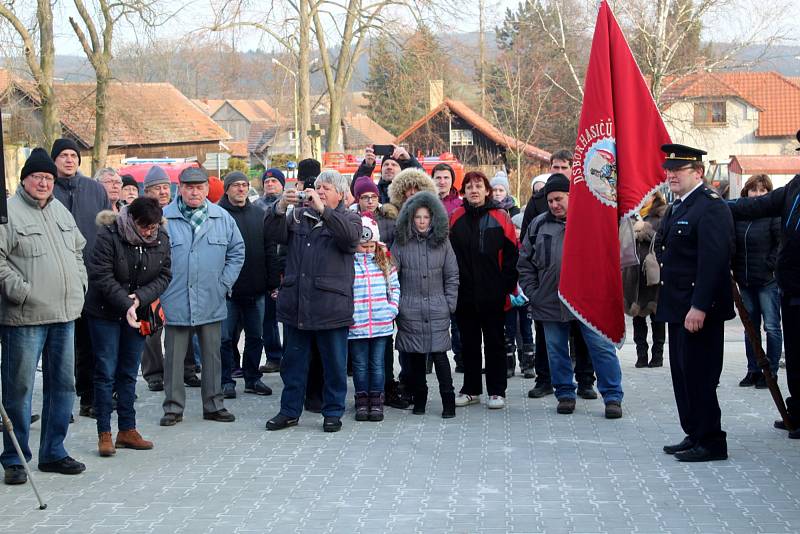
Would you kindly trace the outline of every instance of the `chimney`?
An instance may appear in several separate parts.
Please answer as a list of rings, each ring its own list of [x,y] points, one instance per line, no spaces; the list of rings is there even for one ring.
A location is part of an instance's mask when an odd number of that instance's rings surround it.
[[[429,102],[430,110],[434,109],[443,103],[444,97],[443,84],[443,80],[429,80]]]

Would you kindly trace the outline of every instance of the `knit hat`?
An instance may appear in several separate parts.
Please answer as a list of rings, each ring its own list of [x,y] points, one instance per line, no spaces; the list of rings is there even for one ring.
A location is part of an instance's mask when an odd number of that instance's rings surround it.
[[[265,170],[261,177],[262,184],[269,178],[273,178],[278,180],[281,184],[281,186],[285,186],[286,177],[280,169],[276,168],[270,168]]]
[[[209,189],[207,197],[209,201],[213,203],[217,203],[224,195],[224,186],[223,181],[215,176],[212,176],[208,178]]]
[[[52,160],[55,160],[61,152],[65,150],[70,149],[76,152],[78,159],[79,166],[81,162],[80,150],[76,142],[70,139],[66,138],[58,138],[53,144],[50,156]]]
[[[374,218],[364,215],[361,217],[362,229],[360,243],[376,242],[380,242],[380,233],[378,225]]]
[[[373,181],[371,177],[363,176],[357,178],[354,185],[354,196],[357,201],[362,194],[369,193],[373,193],[377,196],[380,196],[379,191],[377,187]]]
[[[490,181],[490,185],[492,189],[498,186],[503,187],[507,193],[510,193],[510,185],[506,173],[502,171],[498,171],[495,175]]]
[[[28,176],[34,173],[41,172],[50,174],[54,178],[57,176],[58,172],[54,162],[44,149],[40,148],[35,148],[31,153],[21,169],[20,178],[21,181]]]
[[[138,191],[138,184],[132,175],[128,174],[126,174],[121,176],[122,180],[122,188],[129,186],[132,186],[137,188]]]
[[[203,183],[208,181],[208,177],[207,173],[203,170],[199,168],[195,167],[190,167],[185,169],[180,173],[179,178],[179,182],[184,183]]]
[[[247,176],[243,173],[239,171],[234,171],[225,175],[224,180],[224,191],[227,192],[227,190],[233,183],[243,181],[249,184],[249,180]]]
[[[170,184],[170,179],[168,175],[164,169],[157,165],[153,165],[148,171],[144,179],[144,190],[152,186],[163,184]]]
[[[545,193],[545,197],[552,192],[569,192],[570,182],[566,176],[560,173],[555,173],[550,176],[545,185],[544,189]]]
[[[309,158],[299,162],[297,168],[297,178],[298,182],[303,182],[303,189],[314,188],[314,181],[321,172],[321,166],[319,161]]]

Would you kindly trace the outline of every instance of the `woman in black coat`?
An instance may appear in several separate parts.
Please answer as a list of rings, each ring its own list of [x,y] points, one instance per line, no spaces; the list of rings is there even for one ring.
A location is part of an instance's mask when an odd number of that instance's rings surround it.
[[[147,323],[152,305],[166,289],[171,279],[169,238],[161,224],[162,212],[156,199],[141,197],[121,209],[118,215],[106,210],[97,215],[98,225],[102,225],[88,265],[89,285],[84,309],[89,317],[88,322],[95,357],[94,404],[99,437],[98,448],[101,457],[115,454],[115,446],[137,449],[152,449],[153,443],[143,439],[136,429],[134,404],[136,380],[145,338]],[[116,443],[112,443],[110,419],[113,392],[117,392],[118,433]]]

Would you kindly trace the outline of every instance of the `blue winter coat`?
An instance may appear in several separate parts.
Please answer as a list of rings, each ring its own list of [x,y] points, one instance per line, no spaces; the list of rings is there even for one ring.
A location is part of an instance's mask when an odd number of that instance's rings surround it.
[[[208,217],[195,235],[192,227],[179,211],[176,197],[164,210],[171,247],[172,280],[160,299],[166,318],[166,324],[174,326],[196,326],[224,320],[227,316],[225,299],[237,279],[244,262],[245,250],[243,239],[233,218],[222,207],[207,201]]]

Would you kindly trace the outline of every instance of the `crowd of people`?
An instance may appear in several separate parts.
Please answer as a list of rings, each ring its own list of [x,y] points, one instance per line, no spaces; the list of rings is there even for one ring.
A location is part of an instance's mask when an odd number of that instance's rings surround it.
[[[220,198],[210,198],[209,176],[201,168],[187,168],[179,175],[176,191],[165,169],[153,165],[141,183],[110,168],[99,169],[93,179],[80,174],[81,153],[74,141],[59,138],[49,152],[35,148],[21,170],[21,184],[9,202],[9,224],[0,226],[0,328],[2,332],[2,399],[27,462],[32,458],[29,443],[35,375],[41,359],[43,394],[38,469],[74,475],[86,470],[64,447],[77,393],[80,416],[96,418],[99,456],[112,457],[118,448],[145,450],[155,446],[137,431],[135,404],[139,369],[151,392],[163,392],[162,427],[180,424],[186,409],[186,387],[199,387],[204,420],[234,422],[224,400],[237,397],[237,377],[248,395],[272,395],[263,374],[280,372],[282,387],[279,412],[265,422],[269,431],[295,426],[304,410],[323,414],[323,431],[338,432],[347,408],[348,374],[352,375],[355,421],[383,421],[385,406],[426,414],[428,402],[427,374],[436,373],[444,418],[456,417],[457,409],[481,403],[494,410],[505,408],[508,379],[517,371],[535,381],[527,396],[534,398],[555,394],[557,414],[573,414],[577,397],[603,400],[606,419],[623,417],[621,366],[612,342],[582,323],[560,300],[558,290],[571,184],[572,153],[563,149],[552,154],[550,172],[533,178],[526,206],[518,205],[505,173],[466,172],[457,191],[455,171],[445,163],[434,167],[430,176],[402,146],[380,160],[380,180],[372,179],[377,159],[371,146],[352,180],[309,159],[299,163],[296,179],[273,167],[262,173],[263,195],[251,203],[249,176],[236,171],[225,175]],[[800,426],[800,386],[797,375],[800,266],[800,176],[775,191],[767,175],[751,176],[737,201],[727,204],[703,182],[702,150],[665,144],[665,172],[673,204],[656,192],[634,222],[640,264],[623,270],[626,312],[633,318],[638,367],[661,367],[667,333],[674,392],[685,440],[663,449],[683,462],[728,458],[716,392],[722,366],[722,325],[733,316],[730,263],[746,307],[758,327],[763,317],[771,372],[776,373],[784,341],[791,421]],[[23,484],[28,478],[6,431],[1,459],[7,484]],[[765,388],[765,379],[748,344],[748,373],[739,385]],[[456,393],[448,352],[464,382]],[[112,413],[117,413],[117,439],[112,436]],[[647,344],[649,317],[653,344]]]

